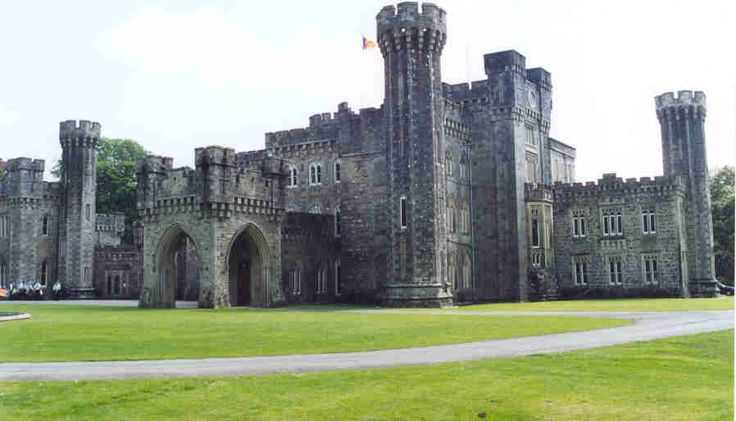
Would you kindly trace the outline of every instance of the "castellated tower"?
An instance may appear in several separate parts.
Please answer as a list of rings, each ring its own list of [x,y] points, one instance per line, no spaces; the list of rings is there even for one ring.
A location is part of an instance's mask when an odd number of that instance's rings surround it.
[[[97,151],[100,135],[100,123],[81,120],[77,122],[72,120],[60,123],[60,142],[63,150],[62,161],[59,243],[59,280],[71,298],[92,298],[94,294],[93,278],[96,213],[96,167]]]
[[[712,296],[716,294],[710,190],[706,154],[704,125],[706,113],[706,105],[704,92],[694,91],[678,91],[677,97],[671,92],[655,97],[656,111],[661,127],[664,175],[681,177],[686,187],[686,225],[688,250],[681,250],[683,260],[687,262],[688,274],[683,274],[684,278],[689,280],[689,289],[693,296]]]
[[[384,59],[385,81],[385,111],[388,170],[389,261],[388,278],[384,299],[387,305],[410,306],[442,306],[451,304],[450,296],[443,288],[439,256],[445,253],[447,238],[444,214],[446,208],[443,179],[440,163],[444,153],[442,126],[444,111],[440,66],[441,53],[446,39],[446,11],[426,2],[421,7],[415,2],[403,2],[395,6],[385,6],[377,16],[377,39]]]

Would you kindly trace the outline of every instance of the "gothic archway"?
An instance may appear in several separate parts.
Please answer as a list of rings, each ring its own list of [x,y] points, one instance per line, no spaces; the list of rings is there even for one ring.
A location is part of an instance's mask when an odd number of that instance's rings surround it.
[[[254,224],[248,224],[235,235],[231,243],[228,253],[228,285],[229,301],[231,306],[266,306],[268,302],[269,255],[266,240],[260,230]]]
[[[187,300],[194,301],[199,299],[201,272],[201,262],[197,252],[197,247],[192,237],[177,224],[169,228],[161,237],[156,251],[154,263],[154,271],[156,275],[156,285],[153,292],[153,302],[155,307],[165,307],[174,308],[176,300]]]

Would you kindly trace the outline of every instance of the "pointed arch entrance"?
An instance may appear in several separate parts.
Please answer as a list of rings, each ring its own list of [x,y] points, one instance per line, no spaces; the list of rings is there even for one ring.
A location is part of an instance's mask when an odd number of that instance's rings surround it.
[[[189,234],[178,224],[170,227],[160,239],[156,252],[154,265],[156,272],[156,285],[153,291],[153,302],[155,307],[165,307],[174,308],[176,300],[198,300],[200,291],[201,263],[197,250],[197,245]]]
[[[268,300],[269,256],[267,242],[261,231],[254,224],[248,224],[234,236],[228,254],[228,285],[229,301],[231,306],[267,306]]]

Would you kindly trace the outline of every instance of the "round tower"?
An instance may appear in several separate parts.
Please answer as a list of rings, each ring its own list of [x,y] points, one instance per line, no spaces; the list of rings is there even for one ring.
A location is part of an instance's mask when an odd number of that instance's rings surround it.
[[[62,148],[61,179],[62,193],[59,234],[59,281],[70,298],[94,298],[94,285],[93,281],[96,213],[96,161],[101,129],[99,123],[82,120],[78,121],[61,121],[59,137]]]
[[[441,306],[451,304],[451,298],[443,287],[441,261],[446,249],[445,196],[442,165],[444,156],[443,131],[444,101],[442,91],[440,60],[446,37],[446,12],[430,3],[403,2],[395,6],[386,6],[377,14],[377,40],[384,59],[385,83],[385,97],[384,104],[389,180],[388,201],[390,254],[384,302],[388,305],[407,306]]]
[[[706,113],[706,101],[704,92],[682,90],[675,95],[672,91],[655,97],[656,110],[661,129],[664,175],[680,176],[686,188],[686,200],[685,221],[688,250],[683,250],[683,257],[687,262],[687,273],[682,276],[689,281],[690,293],[695,296],[712,296],[716,294],[710,190],[707,164],[704,126]]]

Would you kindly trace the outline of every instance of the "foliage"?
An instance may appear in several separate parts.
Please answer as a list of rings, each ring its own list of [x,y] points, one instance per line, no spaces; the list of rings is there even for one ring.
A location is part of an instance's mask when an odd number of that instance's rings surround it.
[[[731,330],[566,353],[445,364],[379,369],[232,377],[117,380],[113,381],[17,382],[0,384],[0,414],[12,414],[14,420],[49,419],[99,420],[104,419],[154,419],[363,420],[534,420],[538,419],[623,420],[732,420],[734,408],[734,338]]]
[[[2,310],[27,312],[33,319],[18,323],[6,323],[0,327],[0,358],[3,362],[18,361],[111,360],[248,356],[357,351],[443,344],[603,328],[628,324],[629,321],[597,318],[562,317],[502,316],[496,317],[461,315],[346,313],[330,311],[256,310],[239,309],[225,310],[141,310],[134,308],[55,305],[16,305],[11,302],[3,305]]]
[[[123,240],[130,243],[132,239],[132,221],[137,217],[136,204],[136,181],[135,164],[137,160],[145,157],[148,153],[140,144],[133,140],[127,139],[117,139],[101,138],[97,158],[97,186],[96,209],[98,213],[124,213],[126,217],[126,226]],[[62,161],[57,161],[51,172],[56,178],[60,178]]]
[[[734,204],[734,167],[726,166],[715,170],[710,181],[713,224],[715,263],[716,277],[733,285],[734,277]]]

